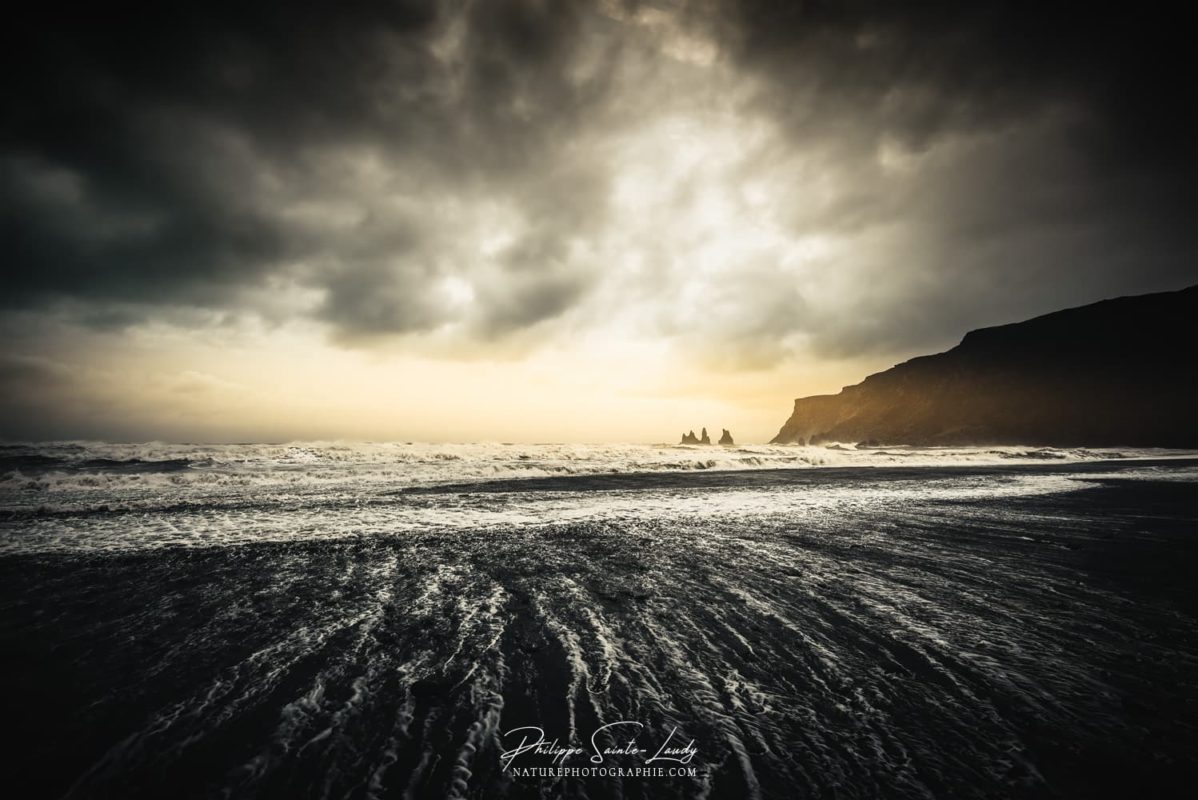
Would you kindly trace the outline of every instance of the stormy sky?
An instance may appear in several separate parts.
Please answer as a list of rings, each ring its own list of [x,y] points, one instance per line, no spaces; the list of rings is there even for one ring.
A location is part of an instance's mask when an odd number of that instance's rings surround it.
[[[252,440],[307,438],[668,441],[685,429],[730,427],[742,440],[768,440],[798,395],[832,391],[911,356],[952,347],[965,331],[1112,296],[1178,288],[1198,280],[1194,93],[1196,20],[1192,6],[1006,2],[681,2],[412,1],[116,3],[50,3],[6,21],[0,160],[4,290],[0,298],[0,437]]]

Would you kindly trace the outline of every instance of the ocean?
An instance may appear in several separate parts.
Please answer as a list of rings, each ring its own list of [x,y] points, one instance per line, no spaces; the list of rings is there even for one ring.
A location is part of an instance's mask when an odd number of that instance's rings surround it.
[[[13,797],[570,798],[946,798],[1156,796],[1198,763],[1198,453],[1156,450],[750,446],[291,443],[266,446],[72,443],[0,445],[0,658],[7,697],[6,781]]]

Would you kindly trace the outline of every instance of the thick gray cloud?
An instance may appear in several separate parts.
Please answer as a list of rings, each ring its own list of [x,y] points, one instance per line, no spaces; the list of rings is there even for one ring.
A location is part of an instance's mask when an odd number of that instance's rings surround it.
[[[784,4],[752,1],[700,7],[691,22],[717,32],[740,69],[765,81],[755,105],[785,126],[788,142],[811,148],[842,175],[841,187],[815,202],[797,190],[787,223],[797,231],[845,231],[881,242],[850,262],[830,261],[825,268],[859,273],[853,302],[808,290],[805,322],[820,351],[841,355],[932,346],[963,330],[1119,294],[1179,287],[1198,278],[1198,238],[1195,234],[1195,114],[1185,77],[1196,67],[1192,39],[1198,21],[1190,4],[1158,4],[1135,14],[1117,6],[976,1],[899,4],[870,0]]]
[[[11,30],[0,193],[5,207],[6,305],[17,308],[69,298],[143,303],[149,315],[159,306],[237,304],[239,291],[282,276],[327,292],[314,313],[347,333],[402,332],[427,328],[443,320],[433,285],[458,265],[443,262],[455,221],[445,199],[483,193],[521,203],[532,174],[552,166],[603,91],[604,68],[580,76],[568,67],[579,51],[577,3],[373,3],[325,4],[207,2],[200,4],[55,7]],[[523,269],[521,283],[537,308],[516,311],[506,295],[485,315],[487,328],[526,324],[550,313],[564,286],[581,283],[551,274],[535,286],[535,270]],[[602,188],[590,177],[571,184],[571,204],[537,197],[538,229],[525,247],[550,248],[576,221],[580,195]],[[393,197],[415,198],[397,209]]]
[[[611,2],[358,2],[343,3],[56,4],[6,27],[0,170],[5,284],[8,313],[50,307],[88,324],[122,324],[196,310],[303,317],[326,325],[336,340],[363,347],[378,338],[449,330],[464,344],[497,340],[576,314],[576,324],[619,317],[740,366],[769,365],[802,345],[828,355],[905,351],[942,342],[965,329],[1110,295],[1179,286],[1195,277],[1193,105],[1189,100],[1194,12],[1186,5],[1137,12],[1026,2]],[[647,208],[620,200],[628,138],[663,110],[691,112],[700,126],[731,114],[733,132],[765,126],[759,141],[729,140],[704,155]],[[719,240],[699,223],[670,235],[658,229],[689,213],[702,222],[708,184],[773,233],[759,242]],[[752,185],[773,180],[768,199],[752,205]],[[696,253],[713,253],[720,269],[693,263]],[[703,161],[731,153],[718,170]],[[654,196],[650,179],[636,197]],[[786,252],[806,253],[788,267]]]

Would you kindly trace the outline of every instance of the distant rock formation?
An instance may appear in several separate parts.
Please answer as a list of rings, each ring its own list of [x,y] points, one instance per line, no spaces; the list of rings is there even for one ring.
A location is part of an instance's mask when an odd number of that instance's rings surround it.
[[[1180,291],[1114,299],[1049,314],[1023,322],[972,331],[955,348],[943,353],[915,358],[843,389],[839,394],[796,399],[793,412],[771,443],[859,442],[874,445],[942,445],[1011,444],[1066,446],[1127,446],[1198,447],[1198,383],[1191,372],[1198,361],[1198,285]]]
[[[701,431],[701,435],[697,437],[692,429],[688,433],[684,433],[681,438],[680,444],[685,445],[709,445],[713,444],[705,427]],[[719,444],[733,444],[731,436],[725,428]]]
[[[734,440],[730,433],[728,429],[722,429],[722,435],[718,443],[718,444],[731,446],[735,444]]]

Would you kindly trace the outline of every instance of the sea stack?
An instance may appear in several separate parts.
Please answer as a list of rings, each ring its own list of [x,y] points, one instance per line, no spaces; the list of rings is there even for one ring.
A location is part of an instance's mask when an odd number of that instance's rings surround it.
[[[711,441],[706,428],[704,427],[701,432],[699,443],[705,445],[710,445]]]
[[[722,429],[722,436],[717,444],[731,446],[735,444],[734,440],[730,433],[728,429]]]
[[[696,445],[700,443],[699,439],[696,436],[692,429],[690,432],[683,434],[680,443],[684,445],[694,444]]]

